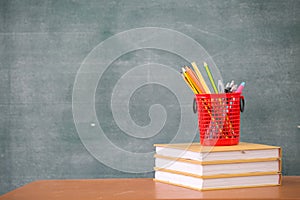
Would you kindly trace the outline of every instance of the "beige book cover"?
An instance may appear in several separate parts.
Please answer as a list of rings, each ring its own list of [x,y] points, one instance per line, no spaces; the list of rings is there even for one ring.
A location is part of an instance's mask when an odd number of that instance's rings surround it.
[[[241,142],[237,145],[227,146],[203,146],[199,143],[192,143],[170,144],[156,144],[154,145],[156,149],[156,154],[163,156],[167,156],[172,157],[188,159],[202,161],[208,161],[231,160],[259,159],[270,158],[282,158],[281,152],[281,148],[278,146],[274,146],[262,144],[249,143]]]
[[[243,188],[253,187],[272,186],[276,186],[281,184],[281,173],[277,172],[259,172],[255,173],[235,174],[229,174],[206,176],[200,176],[187,173],[183,173],[170,170],[163,169],[159,169],[155,168],[155,176],[154,181],[156,181],[175,185],[192,189],[199,190],[215,190],[220,189]]]
[[[280,149],[280,147],[278,146],[274,146],[262,144],[250,143],[245,142],[241,142],[237,145],[225,146],[203,146],[199,143],[188,143],[168,144],[154,144],[155,147],[160,147],[176,149],[186,150],[194,152],[219,152],[236,151],[255,150],[261,150],[276,149]]]

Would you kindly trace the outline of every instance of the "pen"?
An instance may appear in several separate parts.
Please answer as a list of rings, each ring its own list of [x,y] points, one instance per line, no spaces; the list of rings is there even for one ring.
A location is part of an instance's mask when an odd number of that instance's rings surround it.
[[[229,87],[233,87],[234,84],[234,80],[232,80],[229,86]]]
[[[244,90],[245,82],[242,82],[239,86],[235,92],[238,93],[242,93],[243,88]]]
[[[235,83],[235,86],[234,84],[230,90],[230,92],[235,92],[237,89],[237,85]]]

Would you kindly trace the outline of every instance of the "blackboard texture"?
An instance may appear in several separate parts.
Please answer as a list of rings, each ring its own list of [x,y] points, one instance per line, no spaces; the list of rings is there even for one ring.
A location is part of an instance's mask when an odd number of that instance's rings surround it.
[[[193,94],[186,86],[179,74],[180,67],[196,60],[200,67],[205,60],[214,68],[218,78],[221,73],[224,83],[233,79],[238,83],[245,81],[246,85],[243,93],[246,100],[245,112],[242,114],[241,141],[281,146],[283,150],[283,175],[300,175],[300,14],[300,1],[296,0],[241,1],[235,0],[166,0],[162,1],[136,0],[115,1],[95,0],[86,1],[76,0],[0,0],[0,195],[32,181],[42,179],[79,179],[125,177],[154,177],[151,169],[154,165],[152,156],[154,143],[184,142],[199,141],[197,130],[197,117],[192,111]]]

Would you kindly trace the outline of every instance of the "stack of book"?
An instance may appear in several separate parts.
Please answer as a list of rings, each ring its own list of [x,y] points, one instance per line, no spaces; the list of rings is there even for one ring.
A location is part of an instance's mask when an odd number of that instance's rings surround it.
[[[155,160],[155,176],[154,180],[157,181],[176,185],[198,190],[204,190],[223,189],[234,188],[255,187],[281,185],[281,148],[276,146],[240,142],[238,145],[230,146],[202,146],[198,143],[186,144],[155,144],[156,149]]]

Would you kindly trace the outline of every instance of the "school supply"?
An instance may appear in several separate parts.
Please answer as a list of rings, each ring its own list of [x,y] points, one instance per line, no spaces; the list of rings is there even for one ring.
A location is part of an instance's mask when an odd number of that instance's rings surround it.
[[[222,82],[218,79],[218,86],[222,85],[221,91],[225,90],[224,93],[219,93],[217,89],[212,75],[208,65],[204,61],[204,67],[213,88],[215,94],[211,94],[209,89],[200,71],[195,62],[190,63],[194,70],[187,66],[182,67],[182,76],[187,84],[195,94],[194,104],[193,108],[195,113],[198,111],[198,122],[200,134],[200,141],[202,145],[235,145],[239,143],[240,123],[240,111],[243,112],[244,108],[244,97],[235,91],[242,90],[243,83],[238,89],[233,80],[225,85],[225,89]]]
[[[218,146],[213,148],[209,148],[198,143],[166,144],[155,144],[155,176],[154,180],[157,181],[198,190],[206,190],[251,187],[269,186],[281,184],[281,158],[282,156],[280,147],[267,145],[241,142],[240,144],[233,146]]]
[[[201,85],[202,85],[203,89],[204,89],[204,93],[209,93],[207,94],[211,93],[210,90],[207,85],[202,75],[197,66],[195,62],[192,62],[191,64],[193,68],[196,73]]]
[[[156,169],[164,169],[196,175],[204,176],[208,176],[222,174],[240,174],[244,173],[267,172],[280,172],[281,161],[279,157],[269,158],[243,159],[230,160],[226,160],[200,161],[188,159],[179,158],[164,156],[155,153],[155,165]]]
[[[192,189],[199,190],[212,190],[223,189],[242,188],[253,187],[272,186],[276,186],[281,184],[281,174],[276,172],[254,173],[249,173],[227,176],[224,175],[220,176],[201,176],[175,172],[170,170],[158,169],[155,173],[155,181],[171,184]]]
[[[194,112],[198,112],[198,120],[200,135],[200,143],[166,144],[158,144],[154,145],[156,149],[155,160],[155,179],[153,180],[198,190],[207,190],[250,187],[272,186],[281,184],[281,148],[276,146],[239,142],[240,134],[240,114],[244,109],[244,98],[241,94],[246,82],[242,82],[238,87],[233,80],[225,85],[218,79],[218,90],[208,65],[204,61],[204,67],[214,92],[212,95],[206,84],[202,75],[195,62],[191,63],[194,70],[186,66],[182,69],[183,78],[195,94],[194,105],[193,104]]]
[[[200,91],[199,86],[197,86],[195,81],[194,81],[190,75],[190,74],[187,73],[186,68],[182,67],[182,73],[189,84],[188,84],[193,92],[195,93],[193,94],[200,94]]]
[[[182,76],[184,80],[194,93],[197,94],[198,93],[196,89],[194,87],[190,81],[187,77],[185,73],[181,73]]]
[[[242,93],[243,88],[244,90],[245,82],[242,82],[239,86],[235,92],[238,93]]]
[[[232,86],[230,90],[230,92],[235,92],[237,89],[237,85],[236,84]]]
[[[197,94],[196,97],[198,116],[198,121],[200,136],[200,143],[203,145],[213,146],[228,145],[235,145],[239,143],[240,135],[240,108],[245,106],[243,101],[239,100],[244,98],[238,93],[227,93],[225,94]],[[209,105],[209,110],[207,109],[207,105]]]
[[[192,90],[194,94],[211,94],[211,92],[204,79],[200,71],[195,62],[192,62],[191,64],[194,70],[194,72],[190,67],[186,66],[182,67],[182,71],[181,73],[184,80],[191,89]],[[220,80],[218,80],[218,84],[220,81],[220,83],[224,89],[224,93],[231,93],[235,92],[237,93],[241,93],[245,85],[245,82],[242,82],[239,86],[238,88],[236,84],[234,84],[234,80],[233,80],[225,85],[225,88]],[[213,89],[214,93],[218,94],[219,92],[216,86],[215,81],[207,63],[205,61],[204,63],[204,67]]]
[[[219,93],[216,86],[213,78],[209,68],[206,62],[204,62],[204,67],[211,83],[215,93]]]
[[[204,89],[197,76],[193,70],[186,66],[184,67],[188,76],[189,76],[193,83],[199,94],[205,93]]]
[[[234,84],[234,80],[232,80],[230,84],[230,82],[227,83],[225,88],[224,91],[225,93],[234,92],[237,90],[237,86],[238,85]]]
[[[269,145],[243,142],[241,142],[237,145],[229,146],[218,146],[210,147],[204,146],[199,143],[189,143],[167,144],[154,144],[156,153],[160,155],[178,158],[182,158],[201,161],[231,160],[246,159],[257,159],[272,158],[276,158],[281,157],[281,148],[277,146],[273,146]]]

